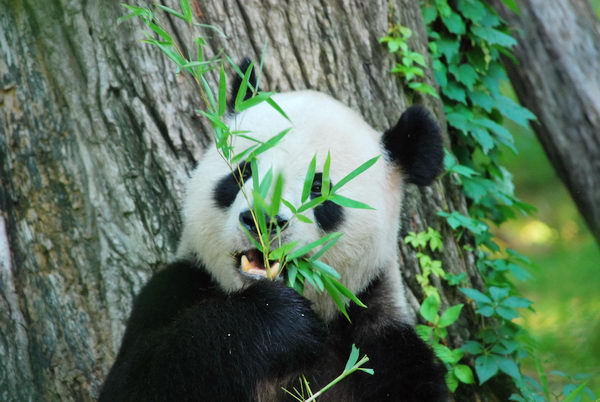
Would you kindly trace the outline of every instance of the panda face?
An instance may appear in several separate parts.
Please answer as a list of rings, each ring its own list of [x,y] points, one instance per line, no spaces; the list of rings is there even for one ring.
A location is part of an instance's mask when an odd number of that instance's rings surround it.
[[[310,197],[320,195],[321,174],[327,153],[331,155],[330,177],[332,185],[370,158],[382,154],[381,135],[364,122],[358,114],[326,95],[309,90],[275,95],[274,99],[290,117],[289,122],[265,102],[232,117],[229,123],[232,130],[250,131],[249,135],[263,142],[291,126],[292,128],[279,144],[258,157],[258,170],[261,177],[271,168],[274,174],[281,173],[284,178],[283,198],[298,207],[301,203],[301,193],[307,169],[313,156],[317,155],[317,171]],[[300,246],[316,240],[331,231],[341,231],[343,235],[336,245],[321,258],[337,269],[347,287],[354,292],[361,291],[383,266],[396,259],[396,243],[403,182],[399,170],[384,158],[380,158],[373,166],[337,191],[340,195],[366,203],[376,210],[350,209],[328,202],[304,213],[317,224],[304,223],[294,219],[291,211],[282,204],[278,219],[288,222],[281,234],[281,242],[297,241]],[[247,283],[246,277],[240,270],[240,256],[255,257],[252,244],[241,227],[252,202],[251,193],[250,167],[244,161],[232,172],[215,148],[209,148],[196,169],[188,185],[184,208],[184,230],[179,252],[180,257],[193,255],[203,263],[225,291],[235,291]],[[254,143],[237,136],[234,142],[234,152],[239,153]],[[237,184],[242,177],[245,183],[242,191]]]

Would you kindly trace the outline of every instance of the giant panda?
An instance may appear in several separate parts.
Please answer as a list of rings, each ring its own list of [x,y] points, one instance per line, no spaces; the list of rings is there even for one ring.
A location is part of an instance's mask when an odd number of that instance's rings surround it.
[[[306,90],[273,95],[273,99],[285,111],[289,120],[265,102],[228,117],[231,129],[249,132],[263,142],[289,127],[293,127],[280,143],[259,157],[259,175],[270,169],[285,176],[284,198],[298,206],[306,170],[313,155],[317,154],[318,166],[310,197],[321,195],[320,173],[328,151],[331,156],[331,185],[371,157],[382,155],[372,168],[345,185],[338,194],[369,204],[374,210],[345,208],[328,201],[305,214],[317,224],[291,220],[291,210],[282,207],[277,218],[283,224],[282,240],[307,244],[335,230],[344,235],[321,259],[341,273],[341,282],[368,306],[348,305],[349,320],[343,317],[330,297],[307,286],[302,296],[282,281],[264,279],[262,257],[245,234],[256,229],[248,218],[250,205],[239,189],[240,173],[248,186],[250,169],[230,169],[214,147],[208,149],[189,179],[183,210],[183,228],[177,260],[154,275],[136,298],[118,356],[101,390],[100,401],[277,401],[295,400],[282,389],[299,388],[299,376],[304,375],[314,393],[341,373],[354,343],[370,359],[366,366],[375,370],[373,375],[357,371],[319,397],[318,401],[443,401],[449,398],[444,378],[445,369],[413,329],[401,278],[397,245],[403,190],[407,184],[429,185],[442,168],[442,142],[438,125],[420,105],[407,108],[396,125],[382,134],[368,125],[359,114],[324,93]],[[239,136],[233,145],[237,153],[253,143]],[[241,85],[238,77],[232,88],[235,95]]]

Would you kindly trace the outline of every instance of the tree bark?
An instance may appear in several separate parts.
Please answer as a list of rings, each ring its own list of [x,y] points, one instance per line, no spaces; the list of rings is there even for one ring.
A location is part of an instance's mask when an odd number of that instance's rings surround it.
[[[519,2],[521,11],[520,15],[510,12],[497,0],[494,4],[511,27],[515,28],[518,44],[513,52],[519,64],[506,62],[513,86],[522,104],[535,113],[538,119],[532,126],[556,171],[567,187],[578,208],[596,239],[600,244],[600,24],[587,0],[524,0]]]
[[[64,0],[0,0],[0,201],[0,401],[93,401],[118,349],[133,297],[153,272],[173,256],[181,226],[179,213],[183,182],[209,142],[210,126],[195,111],[200,103],[190,81],[174,74],[174,66],[153,48],[140,43],[144,30],[139,20],[116,25],[116,19],[126,11],[115,2],[80,2]],[[233,1],[229,0],[192,1],[196,19],[221,27],[228,36],[225,40],[209,30],[198,32],[164,17],[179,39],[188,43],[197,36],[206,35],[213,53],[222,48],[237,61],[246,55],[258,60],[263,48],[268,49],[262,83],[265,89],[278,91],[310,88],[324,91],[359,110],[372,125],[382,131],[392,125],[409,103],[401,84],[389,72],[394,60],[376,40],[386,32],[389,24],[399,22],[415,31],[412,44],[417,51],[427,54],[426,38],[417,1],[349,0],[281,2],[274,0]],[[445,250],[440,256],[448,273],[465,272],[473,288],[483,286],[472,253],[459,244],[435,213],[439,209],[466,212],[465,199],[448,177],[429,188],[408,190],[402,234],[431,226],[443,232]],[[420,271],[414,251],[400,243],[403,272],[415,312],[423,296],[414,276]],[[479,329],[481,322],[468,307],[457,325],[450,328],[450,345],[459,345]],[[508,390],[492,391],[490,386],[482,390],[466,386],[462,400],[490,400]],[[446,303],[465,302],[455,289],[437,284]],[[426,98],[427,105],[443,120],[441,104]],[[177,1],[166,1],[167,5],[178,9]]]

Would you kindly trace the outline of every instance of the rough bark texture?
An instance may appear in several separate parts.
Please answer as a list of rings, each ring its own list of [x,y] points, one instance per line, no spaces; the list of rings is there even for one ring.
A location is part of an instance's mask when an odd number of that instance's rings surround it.
[[[521,15],[512,13],[495,0],[495,6],[514,29],[519,43],[514,52],[519,65],[507,61],[511,81],[522,103],[537,115],[538,121],[532,125],[550,160],[561,179],[565,184],[596,239],[600,244],[600,24],[587,0],[523,0],[519,2]]]
[[[0,0],[0,303],[0,401],[81,401],[94,399],[116,353],[133,298],[148,277],[173,256],[180,229],[179,211],[183,181],[209,141],[207,123],[194,111],[200,103],[189,80],[175,75],[173,66],[157,50],[139,42],[144,33],[140,22],[114,23],[125,11],[115,2],[60,0]],[[427,50],[418,3],[412,0],[378,1],[345,0],[284,2],[273,0],[209,0],[192,2],[197,19],[220,26],[228,36],[227,41],[208,31],[191,31],[184,24],[167,21],[185,43],[204,33],[213,51],[223,48],[236,60],[245,55],[258,58],[263,48],[268,48],[263,84],[268,90],[315,89],[327,92],[362,112],[366,120],[382,131],[394,123],[409,102],[402,88],[389,71],[394,61],[377,42],[392,21],[411,27],[415,33],[413,46],[424,54]],[[465,200],[448,178],[427,189],[409,188],[402,232],[422,230],[428,226],[441,229],[445,239],[444,268],[451,273],[466,272],[474,287],[482,286],[472,253],[466,252],[434,213],[440,209],[465,211]],[[415,310],[422,295],[414,277],[419,270],[414,252],[401,244],[403,271]],[[451,342],[459,344],[478,330],[479,323],[470,309],[451,331]],[[461,400],[504,398],[502,389],[494,393],[488,389],[466,391]],[[460,298],[455,289],[442,289],[443,298],[454,304]],[[429,106],[443,120],[440,105],[429,102]],[[175,0],[165,3],[176,8]]]

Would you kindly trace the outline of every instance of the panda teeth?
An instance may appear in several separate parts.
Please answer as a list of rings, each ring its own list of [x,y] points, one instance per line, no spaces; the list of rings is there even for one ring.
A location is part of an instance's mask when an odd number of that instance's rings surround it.
[[[242,271],[246,272],[250,272],[253,268],[254,270],[254,265],[249,261],[246,255],[242,255],[241,258],[241,267]]]
[[[270,266],[271,277],[274,278],[275,278],[279,275],[280,269],[280,263],[278,262],[276,262]]]

